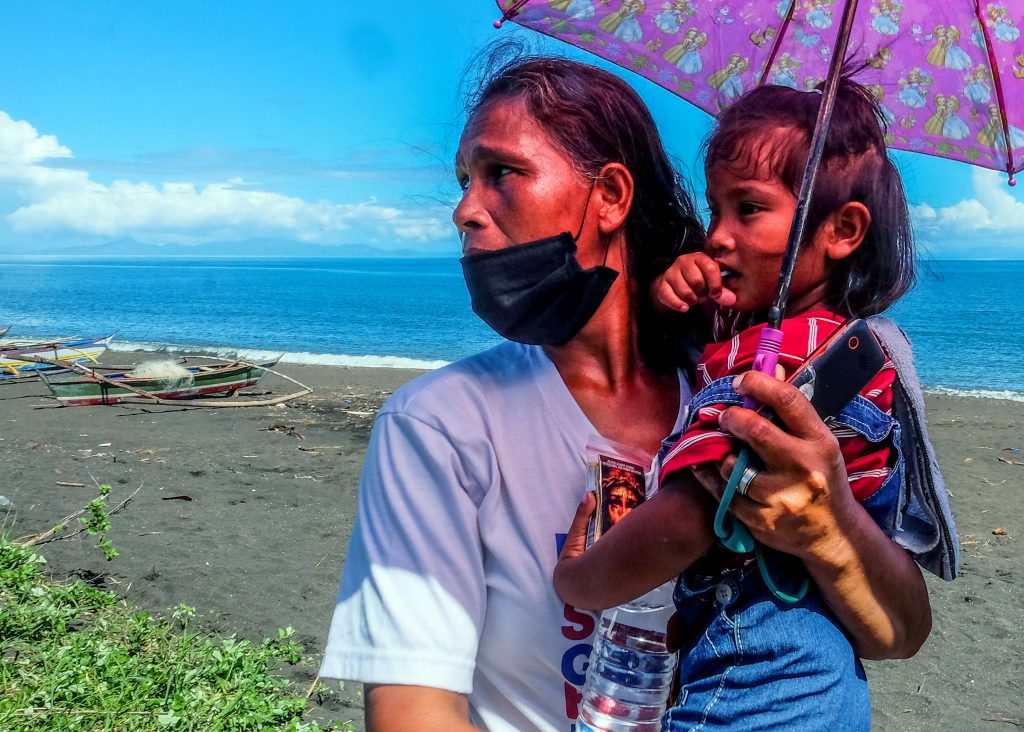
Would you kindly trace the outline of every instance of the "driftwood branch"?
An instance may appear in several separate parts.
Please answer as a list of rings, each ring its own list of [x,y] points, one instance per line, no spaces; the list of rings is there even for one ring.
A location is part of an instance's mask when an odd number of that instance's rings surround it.
[[[26,547],[35,546],[53,541],[70,539],[86,531],[84,527],[78,531],[71,534],[61,534],[69,523],[80,517],[87,511],[87,507],[83,507],[61,519],[49,530],[18,538],[16,542]],[[120,512],[128,505],[142,488],[142,483],[137,489],[114,508],[105,513],[108,517]]]
[[[184,406],[202,408],[232,408],[251,407],[272,406],[314,393],[312,389],[304,390],[280,396],[272,399],[249,401],[201,400],[173,399],[154,398],[155,403],[170,406]],[[139,404],[135,399],[121,400],[122,403]]]
[[[1001,722],[1016,726],[1024,726],[1024,719],[1013,718],[997,715],[989,715],[989,716],[982,717],[982,721]]]
[[[318,673],[313,680],[305,696],[305,700],[308,701],[312,696],[318,685],[320,681],[320,677]]]

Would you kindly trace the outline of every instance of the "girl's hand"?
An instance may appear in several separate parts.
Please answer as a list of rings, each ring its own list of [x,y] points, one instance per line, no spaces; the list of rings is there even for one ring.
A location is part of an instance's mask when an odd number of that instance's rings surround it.
[[[559,556],[559,562],[568,561],[580,556],[585,552],[590,519],[596,508],[596,494],[592,491],[587,491],[577,509],[570,527],[568,531]]]
[[[706,254],[698,252],[680,255],[652,284],[652,295],[655,305],[668,310],[678,312],[687,312],[693,305],[710,300],[725,307],[735,305],[736,297],[732,291],[723,287],[721,273],[717,264]]]
[[[666,481],[660,490],[628,513],[587,549],[586,542],[588,522],[596,507],[596,497],[588,492],[578,507],[553,575],[554,586],[558,595],[567,603],[581,609],[602,610],[636,598],[676,576],[707,551],[714,539],[712,528],[714,506],[707,493],[684,480]]]

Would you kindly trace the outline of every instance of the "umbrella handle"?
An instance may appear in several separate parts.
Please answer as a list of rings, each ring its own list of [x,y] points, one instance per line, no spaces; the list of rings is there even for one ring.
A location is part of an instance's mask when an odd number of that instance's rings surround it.
[[[750,455],[749,450],[745,448],[740,451],[719,504],[714,521],[714,532],[726,547],[738,553],[745,553],[753,550],[755,541],[745,526],[731,515],[728,510],[738,486],[739,480],[749,461]],[[783,334],[780,329],[766,326],[762,331],[753,363],[752,370],[774,375],[781,346]],[[749,409],[755,409],[758,405],[757,401],[749,397],[745,397],[742,406]]]
[[[774,376],[782,343],[783,333],[780,329],[769,326],[765,326],[762,331],[751,370],[756,371]],[[742,406],[748,409],[754,409],[758,406],[758,402],[750,397],[745,397]]]

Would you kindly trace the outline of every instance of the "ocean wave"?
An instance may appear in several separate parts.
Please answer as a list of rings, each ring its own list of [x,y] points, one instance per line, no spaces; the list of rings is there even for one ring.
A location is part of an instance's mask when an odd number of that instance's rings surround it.
[[[423,360],[397,356],[315,354],[317,353],[285,353],[282,359],[283,363],[308,364],[365,367],[431,370],[445,366],[451,362],[443,360]]]
[[[113,351],[137,351],[153,353],[181,354],[185,353],[227,359],[239,358],[251,361],[263,361],[281,356],[281,363],[312,365],[431,370],[446,366],[449,362],[444,360],[428,360],[389,355],[364,355],[326,354],[307,352],[288,352],[241,348],[200,346],[145,342],[115,341]]]
[[[939,387],[924,387],[925,393],[939,394],[952,396],[1003,400],[1024,402],[1024,393],[1016,391],[1006,390],[973,389],[963,388]]]

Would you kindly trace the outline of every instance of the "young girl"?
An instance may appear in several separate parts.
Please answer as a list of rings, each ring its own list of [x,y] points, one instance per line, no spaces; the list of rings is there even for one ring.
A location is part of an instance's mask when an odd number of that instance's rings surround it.
[[[812,591],[794,605],[778,601],[767,588],[751,555],[734,554],[717,543],[711,528],[717,503],[701,485],[728,473],[736,446],[718,423],[723,410],[741,403],[736,376],[750,369],[767,309],[773,299],[821,95],[770,85],[750,92],[723,114],[707,145],[706,167],[711,220],[704,252],[682,256],[661,280],[658,292],[662,302],[684,312],[698,302],[709,302],[715,342],[705,349],[697,371],[698,388],[683,435],[663,457],[660,491],[625,518],[584,553],[580,538],[594,499],[585,497],[555,573],[555,588],[569,604],[598,610],[625,602],[682,573],[676,588],[681,694],[665,719],[668,729],[869,729],[870,705],[863,669],[843,625],[863,622],[876,609],[866,596],[861,617],[845,615],[840,623],[828,604],[846,578],[820,559],[857,541],[856,534],[811,532],[812,527],[839,523],[802,521],[799,513],[778,512],[770,471],[757,472],[731,504],[733,512],[748,525],[758,542],[800,557],[813,581]],[[794,272],[779,363],[788,376],[848,318],[875,315],[892,305],[913,283],[913,251],[908,211],[899,175],[887,156],[876,103],[864,87],[842,80],[803,240]],[[888,536],[895,536],[903,464],[898,426],[891,414],[895,371],[889,362],[829,425],[840,444],[854,497]],[[850,510],[851,499],[822,485],[809,510],[838,514]],[[927,635],[929,608],[920,608],[924,633],[904,653],[911,656]],[[786,564],[771,567],[777,579],[786,580]]]

